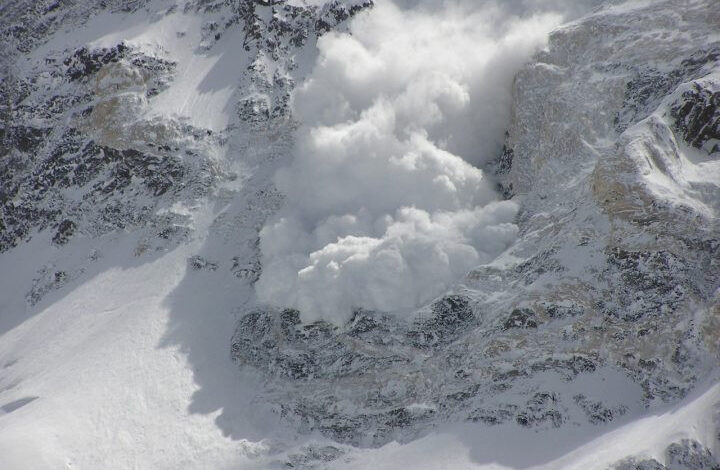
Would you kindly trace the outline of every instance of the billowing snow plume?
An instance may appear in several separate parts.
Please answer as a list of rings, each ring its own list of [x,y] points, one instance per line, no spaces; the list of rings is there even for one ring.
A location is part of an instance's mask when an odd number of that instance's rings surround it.
[[[287,197],[286,205],[261,231],[263,274],[255,286],[261,302],[299,308],[305,321],[322,320],[343,322],[358,308],[397,312],[420,306],[446,291],[474,266],[491,261],[514,241],[517,229],[513,222],[518,207],[511,201],[499,202],[491,183],[478,167],[498,156],[509,117],[512,76],[545,39],[548,31],[562,19],[559,14],[547,13],[520,17],[493,3],[452,1],[442,2],[396,2],[381,0],[369,14],[358,16],[350,26],[350,34],[330,33],[319,39],[319,57],[312,73],[294,96],[295,113],[302,123],[292,165],[278,172],[275,183]]]

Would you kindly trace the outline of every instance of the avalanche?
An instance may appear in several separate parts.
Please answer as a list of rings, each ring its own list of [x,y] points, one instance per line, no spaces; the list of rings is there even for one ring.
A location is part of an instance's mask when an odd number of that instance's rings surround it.
[[[22,0],[0,3],[0,120],[0,470],[365,468],[472,469],[715,469],[720,451],[720,299],[719,151],[720,3],[712,0],[598,1],[490,0],[109,0],[104,2]]]

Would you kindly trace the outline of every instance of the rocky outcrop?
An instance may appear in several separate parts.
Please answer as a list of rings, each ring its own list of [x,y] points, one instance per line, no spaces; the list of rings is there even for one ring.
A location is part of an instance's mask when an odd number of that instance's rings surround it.
[[[649,459],[641,460],[629,459],[619,463],[614,468],[617,470],[716,470],[720,469],[720,464],[708,449],[696,441],[692,440],[682,440],[681,442],[673,443],[668,446],[664,453],[665,460],[664,464],[659,462],[655,459]]]
[[[231,343],[231,355],[240,367],[256,368],[266,379],[266,389],[256,400],[272,406],[284,423],[306,433],[316,432],[345,445],[310,446],[285,461],[288,467],[307,467],[339,458],[351,446],[374,446],[411,440],[446,422],[467,421],[489,426],[506,424],[539,430],[584,424],[603,426],[649,407],[682,399],[720,359],[720,158],[720,43],[715,32],[720,21],[718,2],[664,0],[602,10],[553,32],[548,47],[515,78],[512,123],[496,168],[502,194],[521,204],[519,240],[503,257],[470,273],[459,287],[403,319],[384,312],[358,311],[347,325],[301,324],[299,312],[254,306],[241,317]],[[186,264],[194,275],[223,270],[235,282],[254,283],[263,271],[257,256],[259,222],[283,202],[271,182],[273,164],[289,152],[294,121],[289,104],[291,93],[302,72],[294,56],[372,4],[371,0],[331,1],[317,7],[279,0],[195,0],[182,3],[185,12],[203,17],[198,50],[209,54],[225,39],[237,33],[248,65],[237,78],[230,125],[220,132],[146,112],[175,81],[179,64],[162,49],[121,42],[106,47],[48,48],[25,71],[11,67],[18,56],[35,51],[59,28],[80,25],[102,11],[140,12],[148,2],[122,0],[93,3],[49,1],[12,2],[0,7],[0,30],[8,40],[1,52],[3,75],[0,97],[0,253],[44,235],[56,250],[69,249],[76,240],[129,231],[137,240],[133,256],[166,250],[192,237],[194,228],[188,208],[210,199],[213,211],[212,229],[244,246],[220,260],[215,254],[189,257]],[[29,305],[83,277],[98,253],[69,266],[51,261],[38,269],[25,296]],[[716,458],[696,442],[685,441],[669,446],[664,460],[622,461],[617,468],[717,468]],[[253,183],[248,184],[222,154],[229,151],[244,155]],[[611,396],[602,392],[607,383],[621,392]]]
[[[340,443],[377,446],[394,439],[406,440],[418,435],[444,420],[465,420],[490,424],[513,422],[526,427],[557,427],[568,422],[608,422],[624,414],[626,409],[621,403],[608,407],[581,394],[582,382],[595,372],[606,372],[600,357],[578,354],[525,356],[513,361],[504,361],[499,358],[503,351],[509,351],[517,333],[504,334],[505,324],[484,325],[483,315],[466,295],[451,295],[436,301],[412,323],[371,312],[358,312],[348,324],[341,327],[325,323],[301,324],[297,310],[257,311],[242,317],[232,341],[232,357],[240,364],[264,371],[270,380],[267,395],[261,398],[275,402],[282,417],[308,431],[317,430]],[[557,375],[579,393],[565,397],[550,390],[539,392],[531,384],[535,379]]]
[[[185,1],[184,11],[205,19],[198,49],[211,55],[226,33],[242,32],[249,65],[238,79],[230,132],[197,127],[186,120],[151,112],[159,96],[175,82],[178,64],[160,45],[121,42],[107,47],[85,46],[64,49],[42,44],[61,28],[81,27],[98,14],[109,11],[117,14],[145,12],[156,20],[178,13],[176,7],[155,11],[143,2],[121,0],[88,6],[81,2],[17,2],[4,6],[0,28],[8,39],[0,48],[3,74],[0,93],[0,253],[39,236],[48,236],[57,248],[83,237],[96,238],[121,232],[138,234],[135,256],[166,250],[192,237],[193,228],[186,207],[195,207],[239,178],[230,161],[224,158],[230,133],[255,132],[258,147],[268,154],[285,153],[293,123],[289,108],[290,93],[294,86],[295,50],[313,47],[319,35],[337,27],[361,10],[372,6],[372,2],[331,2],[321,6],[299,6],[287,2],[233,1]],[[261,269],[257,260],[231,257],[231,273],[240,279],[257,279]],[[37,283],[26,295],[33,305],[51,290],[62,288],[67,281],[45,281],[45,272],[37,272]],[[278,195],[268,188],[254,200],[255,211],[275,204]],[[25,54],[45,47],[26,69],[14,65]],[[61,279],[76,279],[87,268],[51,266],[52,271],[78,274]],[[231,151],[258,154],[258,150],[237,146]],[[256,237],[257,227],[250,225],[247,230]],[[261,141],[265,134],[271,134],[273,142]]]
[[[303,431],[318,431],[341,443],[372,446],[414,438],[441,422],[464,420],[487,424],[511,423],[540,429],[588,422],[600,426],[643,408],[681,399],[718,360],[717,293],[720,282],[720,242],[716,128],[719,44],[709,40],[720,16],[720,8],[710,1],[682,5],[672,0],[602,10],[552,33],[549,48],[522,70],[515,80],[512,125],[497,167],[503,193],[521,204],[519,241],[500,260],[471,272],[461,290],[421,310],[411,322],[374,312],[358,312],[348,325],[299,324],[297,312],[255,311],[242,319],[233,338],[232,358],[267,374],[269,394],[259,399],[275,404],[280,415]],[[621,398],[600,396],[590,383],[610,378],[626,390]],[[681,38],[663,33],[670,26],[688,33]]]
[[[155,97],[172,83],[176,64],[160,51],[136,49],[123,42],[109,48],[82,48],[49,53],[28,73],[13,72],[0,89],[5,125],[0,131],[0,182],[0,252],[28,240],[33,231],[61,231],[58,241],[71,237],[66,220],[73,224],[72,234],[100,235],[109,231],[164,223],[152,214],[179,201],[189,203],[209,194],[219,181],[231,177],[223,167],[223,162],[213,157],[227,140],[226,136],[170,119],[142,118]],[[221,18],[209,20],[204,26],[201,47],[210,51],[226,32],[239,28],[244,32],[244,47],[250,57],[250,65],[241,79],[242,98],[236,103],[238,119],[249,126],[267,126],[268,120],[290,120],[288,104],[294,80],[290,75],[296,66],[292,51],[303,46],[311,47],[318,36],[338,26],[361,10],[373,6],[371,1],[331,2],[321,6],[302,7],[282,2],[200,0],[186,3],[184,10]],[[6,64],[12,64],[13,57],[47,38],[60,25],[80,24],[101,11],[103,6],[82,10],[78,5],[43,2],[27,2],[6,8],[16,21],[3,25],[3,31],[15,40],[7,44]],[[105,9],[129,12],[143,8],[145,2],[119,1],[105,5]],[[38,22],[21,6],[50,15],[55,21]],[[181,217],[165,217],[168,227],[183,224]],[[72,194],[78,187],[81,195]]]
[[[627,370],[645,389],[647,399],[672,400],[691,388],[709,355],[704,345],[709,343],[698,323],[712,321],[720,275],[718,264],[717,176],[712,135],[716,126],[713,95],[718,83],[718,45],[707,39],[720,10],[695,3],[677,18],[673,1],[600,12],[552,33],[548,50],[516,77],[514,119],[504,154],[512,156],[512,166],[505,174],[503,185],[512,189],[524,206],[521,216],[523,238],[512,254],[528,260],[517,265],[515,275],[500,274],[506,282],[520,286],[520,291],[507,298],[558,299],[577,308],[570,337],[584,348],[603,348],[606,360]],[[670,23],[689,31],[688,40],[652,39]],[[485,268],[475,272],[480,290],[489,290],[495,271]],[[553,320],[537,333],[548,334],[557,320]]]
[[[81,48],[62,56],[48,56],[39,67],[43,69],[16,84],[15,103],[12,108],[13,124],[3,140],[5,145],[0,173],[3,183],[0,193],[1,216],[3,229],[0,233],[0,252],[29,239],[33,231],[53,230],[55,243],[64,244],[77,233],[95,236],[111,231],[150,224],[164,224],[153,212],[163,204],[160,199],[173,200],[203,195],[220,172],[210,161],[198,161],[187,156],[204,152],[200,148],[217,143],[217,139],[205,130],[193,129],[176,122],[145,121],[136,117],[147,103],[172,80],[174,64],[162,58],[151,56],[121,43],[112,48],[92,50]],[[180,142],[180,136],[193,136],[194,142]],[[161,232],[180,219],[164,217],[169,223]],[[47,91],[65,89],[64,93]]]

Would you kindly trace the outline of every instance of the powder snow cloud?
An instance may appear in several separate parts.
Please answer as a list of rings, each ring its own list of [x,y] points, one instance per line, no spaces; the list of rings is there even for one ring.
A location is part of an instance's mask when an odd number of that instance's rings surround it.
[[[470,269],[493,260],[513,242],[518,231],[514,221],[518,208],[513,201],[498,201],[493,184],[480,168],[498,155],[509,120],[512,76],[546,40],[548,32],[563,19],[554,7],[533,8],[534,2],[380,0],[370,12],[354,18],[347,33],[329,33],[318,41],[319,56],[311,74],[294,94],[294,112],[303,125],[298,132],[293,163],[276,174],[276,185],[288,197],[284,208],[266,223],[260,234],[263,272],[255,287],[261,303],[299,308],[304,321],[324,320],[343,323],[359,308],[402,313],[423,305],[454,286]]]

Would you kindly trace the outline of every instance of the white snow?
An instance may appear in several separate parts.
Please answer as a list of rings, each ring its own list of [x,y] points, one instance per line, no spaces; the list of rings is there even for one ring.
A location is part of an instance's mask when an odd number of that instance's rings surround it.
[[[148,18],[128,29],[105,35],[90,44],[95,47],[111,47],[124,40],[132,46],[153,52],[168,60],[177,62],[176,74],[170,89],[159,95],[152,103],[146,117],[162,116],[183,119],[198,127],[219,130],[224,129],[232,119],[233,107],[232,97],[241,73],[247,66],[247,56],[240,45],[242,41],[241,31],[237,30],[222,39],[209,51],[198,51],[204,19],[196,15],[179,13],[174,13],[155,20]]]
[[[97,262],[105,266],[89,280],[42,303],[38,308],[22,312],[27,317],[20,325],[2,334],[0,345],[0,406],[29,396],[37,399],[0,417],[0,452],[3,470],[48,469],[126,469],[227,468],[266,447],[260,440],[233,439],[222,434],[214,421],[220,410],[193,413],[188,408],[199,387],[195,382],[194,368],[172,335],[197,335],[202,346],[203,365],[212,367],[213,375],[239,405],[244,402],[243,394],[251,385],[242,382],[227,353],[228,332],[236,321],[229,308],[207,297],[207,310],[199,311],[182,326],[171,315],[172,303],[168,301],[186,276],[186,258],[194,247],[190,244],[142,265],[125,265],[130,239],[108,240],[104,248],[105,256]],[[48,250],[40,248],[36,257],[23,250],[22,266],[32,267],[42,262]],[[9,263],[10,254],[0,257],[1,279],[12,279],[15,263]],[[214,286],[212,296],[224,291],[226,299],[234,297],[227,291],[238,287],[228,283]],[[19,298],[4,281],[0,299]],[[42,236],[27,248],[52,246]],[[80,256],[81,246],[71,255]],[[2,317],[9,313],[5,304]]]
[[[262,230],[265,270],[258,289],[263,301],[303,307],[304,319],[342,320],[354,306],[399,310],[413,308],[449,288],[471,268],[495,258],[515,238],[515,202],[498,202],[479,167],[498,151],[509,116],[510,83],[515,70],[544,42],[546,33],[561,20],[557,12],[520,18],[505,11],[479,7],[476,1],[440,2],[387,1],[352,24],[352,35],[330,34],[323,40],[314,72],[296,97],[296,108],[304,122],[293,165],[277,174],[277,183],[288,196],[288,206]],[[132,256],[138,237],[127,232],[94,240],[79,237],[60,250],[51,244],[48,233],[36,234],[31,242],[0,255],[0,470],[142,470],[275,468],[273,440],[283,433],[276,417],[251,401],[261,384],[229,360],[229,340],[235,325],[235,309],[254,301],[254,290],[223,272],[190,272],[186,258],[204,250],[220,252],[224,247],[206,245],[210,225],[220,212],[212,202],[199,209],[176,204],[171,210],[195,217],[195,239],[171,251]],[[636,454],[660,459],[666,444],[685,437],[699,440],[717,454],[719,386],[716,380],[681,403],[658,414],[629,416],[618,428],[583,427],[539,433],[514,426],[491,428],[467,425],[444,428],[411,443],[357,450],[329,465],[333,468],[413,469],[603,469],[620,458]],[[111,47],[122,41],[178,63],[173,86],[150,101],[142,118],[170,117],[219,131],[231,123],[238,77],[247,64],[236,33],[227,34],[210,52],[198,48],[202,19],[179,12],[159,17],[141,12],[131,15],[101,14],[80,28],[63,32],[33,55],[84,45]],[[88,270],[32,307],[25,299],[27,289],[43,265],[52,274],[55,265],[78,265],[96,252],[102,255]],[[690,149],[682,149],[684,178],[691,184],[719,177],[717,163],[699,161]],[[615,393],[637,394],[617,380]],[[420,402],[410,407],[419,413],[429,406]],[[242,178],[227,187],[239,192]],[[570,2],[562,2],[550,11],[562,11]],[[317,5],[321,0],[292,0]],[[287,447],[304,443],[299,437]]]
[[[227,354],[228,337],[234,325],[232,298],[240,303],[252,293],[213,273],[188,274],[186,257],[197,251],[199,241],[154,258],[127,263],[125,254],[136,241],[132,236],[104,240],[99,247],[105,255],[88,281],[54,293],[35,308],[16,312],[27,317],[13,329],[4,314],[0,339],[0,408],[26,398],[33,401],[0,416],[0,452],[3,470],[108,469],[195,469],[274,468],[269,455],[276,419],[256,415],[249,400],[256,386],[250,376],[241,376]],[[380,449],[356,450],[332,464],[329,468],[420,469],[603,469],[626,455],[661,458],[666,444],[688,437],[700,441],[717,455],[716,433],[720,385],[710,383],[683,402],[649,416],[635,415],[616,429],[590,426],[538,432],[514,426],[488,428],[470,425],[446,427],[410,444],[392,443]],[[27,274],[16,273],[16,266],[35,267],[58,253],[45,238],[39,236],[31,244],[0,256],[0,278],[27,280]],[[221,409],[191,409],[202,390],[197,381],[198,375],[215,380],[214,391],[225,395],[221,401],[214,397],[208,402],[236,403],[232,436],[222,434],[215,421]],[[625,386],[622,377],[608,377],[604,399],[626,398],[638,392]],[[6,302],[19,297],[14,284],[2,282],[3,314],[22,307]],[[83,242],[71,246],[62,256],[79,257],[89,249]],[[193,275],[202,277],[188,284],[182,281]],[[424,411],[427,405],[418,403],[410,408]],[[187,351],[187,337],[192,337],[192,351]],[[178,302],[191,305],[191,310],[181,308]]]
[[[688,207],[708,218],[717,218],[720,213],[720,189],[717,184],[720,179],[720,162],[710,157],[708,152],[696,149],[675,138],[664,116],[669,115],[669,105],[675,100],[681,97],[692,85],[682,85],[664,101],[667,103],[651,116],[629,129],[624,137],[624,151],[628,157],[637,167],[643,182],[656,199],[665,200],[674,205]],[[715,72],[696,82],[709,90],[717,89],[715,83],[720,75]],[[708,149],[712,146],[713,142],[707,142]]]
[[[512,76],[544,42],[548,31],[562,20],[560,14],[545,13],[522,18],[491,3],[469,4],[457,2],[409,7],[386,0],[352,21],[349,33],[330,33],[319,39],[319,55],[313,72],[294,95],[295,113],[302,123],[292,165],[276,174],[277,187],[288,197],[286,207],[260,232],[264,271],[256,287],[260,300],[274,305],[299,307],[304,321],[321,319],[343,323],[358,308],[397,312],[421,306],[444,292],[473,267],[491,261],[513,242],[517,230],[513,223],[517,208],[513,202],[496,203],[493,186],[478,168],[499,154],[509,117]]]
[[[157,116],[180,119],[198,127],[221,131],[233,120],[235,95],[240,77],[248,64],[248,57],[242,47],[242,31],[237,28],[217,42],[209,51],[200,48],[202,26],[207,19],[195,14],[178,11],[169,14],[155,6],[150,8],[151,13],[144,9],[132,14],[125,14],[104,12],[93,17],[86,23],[75,29],[57,32],[45,45],[32,52],[31,59],[41,62],[49,50],[59,51],[81,47],[96,48],[111,48],[123,42],[150,55],[176,62],[176,73],[171,87],[153,99],[144,114],[134,117],[138,119],[150,119]]]

